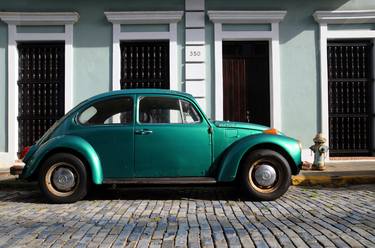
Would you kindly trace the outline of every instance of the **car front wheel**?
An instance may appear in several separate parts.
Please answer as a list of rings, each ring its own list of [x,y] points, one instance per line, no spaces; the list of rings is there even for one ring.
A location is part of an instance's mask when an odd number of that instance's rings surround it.
[[[68,153],[57,153],[46,159],[41,168],[39,175],[39,185],[42,192],[50,202],[57,203],[70,203],[78,201],[84,198],[87,193],[87,174],[86,169],[82,161],[77,157]]]
[[[242,168],[242,182],[246,194],[253,199],[258,200],[275,200],[284,194],[289,188],[291,180],[291,170],[288,162],[282,155],[275,151],[266,149],[252,151],[246,158]]]

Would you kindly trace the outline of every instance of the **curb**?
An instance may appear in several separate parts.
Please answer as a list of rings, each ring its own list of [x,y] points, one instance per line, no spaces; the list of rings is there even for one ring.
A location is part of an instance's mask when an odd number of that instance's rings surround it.
[[[375,182],[375,175],[359,176],[307,176],[300,175],[296,176],[292,176],[292,185],[297,186],[325,186],[338,187],[347,185],[368,184],[374,184]]]

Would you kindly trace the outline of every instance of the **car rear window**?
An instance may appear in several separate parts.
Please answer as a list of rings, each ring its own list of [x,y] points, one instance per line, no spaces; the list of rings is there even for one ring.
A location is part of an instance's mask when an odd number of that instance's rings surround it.
[[[78,119],[79,123],[86,125],[96,125],[119,124],[127,124],[132,123],[133,119],[133,101],[131,97],[119,97],[96,102],[86,109],[79,115]]]

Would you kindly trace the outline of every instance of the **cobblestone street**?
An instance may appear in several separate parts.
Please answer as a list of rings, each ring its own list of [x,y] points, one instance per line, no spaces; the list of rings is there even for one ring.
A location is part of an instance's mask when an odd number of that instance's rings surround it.
[[[37,191],[0,191],[0,247],[7,247],[124,247],[241,247],[375,247],[375,185],[361,185],[344,188],[313,188],[291,187],[285,196],[273,202],[253,202],[240,200],[236,189],[225,187],[138,188],[101,190],[98,194],[90,196],[84,201],[68,205],[53,205],[44,203],[41,194]]]

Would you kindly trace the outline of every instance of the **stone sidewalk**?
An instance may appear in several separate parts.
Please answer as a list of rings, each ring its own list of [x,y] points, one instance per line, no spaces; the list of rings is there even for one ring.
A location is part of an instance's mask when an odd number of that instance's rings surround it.
[[[0,190],[0,247],[152,247],[302,247],[375,247],[375,185],[362,185],[339,188],[323,188],[291,187],[284,197],[272,202],[254,202],[242,200],[238,194],[238,190],[230,187],[187,187],[141,188],[137,187],[100,190],[86,199],[74,204],[53,205],[45,203],[40,193],[34,190],[17,191],[4,189]]]
[[[353,161],[342,161],[338,160],[333,162],[326,162],[326,170],[322,171],[317,171],[301,170],[300,174],[296,176],[293,176],[292,183],[293,185],[310,186],[320,185],[323,186],[341,186],[357,184],[371,184],[375,183],[375,160],[371,161],[351,160]]]

